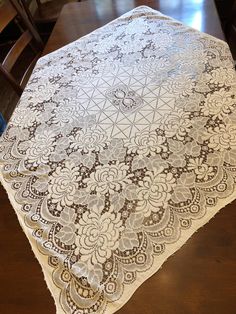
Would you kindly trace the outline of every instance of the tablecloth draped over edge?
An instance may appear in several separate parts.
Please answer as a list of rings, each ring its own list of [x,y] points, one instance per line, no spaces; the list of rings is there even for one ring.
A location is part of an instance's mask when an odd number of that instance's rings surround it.
[[[232,58],[227,44],[211,36],[197,31],[146,6],[136,8],[94,32],[40,59],[37,64],[4,134],[0,140],[0,177],[21,225],[43,270],[44,276],[56,304],[57,313],[113,313],[123,306],[139,286],[159,269],[166,259],[180,248],[195,231],[206,223],[223,207],[235,199],[236,144],[235,77]]]

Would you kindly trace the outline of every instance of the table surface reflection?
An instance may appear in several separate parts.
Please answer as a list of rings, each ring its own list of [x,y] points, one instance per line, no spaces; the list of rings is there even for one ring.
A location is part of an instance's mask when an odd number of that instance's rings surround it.
[[[99,27],[100,27],[135,7],[142,5],[146,5],[158,10],[164,14],[168,15],[194,28],[207,33],[221,39],[224,39],[224,37],[215,4],[213,0],[90,0],[78,3],[70,3],[64,6],[57,22],[46,46],[44,50],[43,55],[53,51],[85,35]]]

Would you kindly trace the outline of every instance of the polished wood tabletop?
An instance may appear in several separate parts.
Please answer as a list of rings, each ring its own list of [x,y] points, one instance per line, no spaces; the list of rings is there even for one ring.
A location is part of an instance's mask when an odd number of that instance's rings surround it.
[[[77,39],[102,26],[137,6],[146,5],[160,11],[164,14],[168,15],[192,27],[224,40],[224,36],[215,5],[214,0],[90,0],[79,3],[70,3],[64,6],[46,46],[43,52],[43,55],[47,54]]]
[[[124,314],[236,314],[236,201],[223,209],[210,222],[191,237],[185,245],[165,262],[162,268],[139,288],[128,302],[116,313]],[[0,314],[56,314],[54,303],[46,286],[40,266],[34,257],[28,241],[22,231],[15,214],[2,187],[0,187],[0,205],[1,210],[0,227],[0,284]],[[168,0],[158,1],[104,0],[90,1],[66,5],[62,11],[54,30],[45,49],[44,54],[52,51],[86,34],[138,5],[145,4],[157,9],[164,13],[182,21],[187,24],[220,38],[224,39],[213,0]]]

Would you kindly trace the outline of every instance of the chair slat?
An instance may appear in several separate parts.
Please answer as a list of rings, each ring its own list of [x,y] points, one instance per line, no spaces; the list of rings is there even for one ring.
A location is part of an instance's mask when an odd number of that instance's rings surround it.
[[[18,1],[21,0],[6,0],[4,4],[0,8],[0,30],[3,30],[5,26],[7,26],[9,22],[17,18],[20,23],[21,27],[18,27],[21,31],[21,35],[12,47],[3,61],[0,65],[0,74],[1,72],[7,81],[8,81],[19,96],[23,93],[23,88],[26,84],[29,77],[37,60],[40,56],[43,48],[43,43],[33,23],[31,23],[23,9]],[[12,70],[14,66],[17,62],[22,53],[30,44],[32,50],[37,54],[24,73],[23,78],[22,75],[20,84],[18,78],[13,75]],[[25,33],[21,30],[26,29]]]
[[[7,2],[5,1],[0,7],[0,34],[4,29],[15,17],[16,17],[17,13],[13,6],[12,6]]]
[[[10,72],[17,60],[23,51],[29,43],[31,41],[32,37],[31,33],[27,30],[28,31],[25,31],[15,43],[10,50],[2,63],[2,65],[6,70]]]
[[[30,76],[37,61],[41,54],[41,52],[39,52],[34,58],[31,62],[27,69],[26,70],[21,80],[20,85],[24,90],[24,88],[25,86],[28,81]]]
[[[19,85],[11,73],[5,70],[5,69],[0,63],[0,73],[2,73],[11,85],[15,91],[18,95],[18,96],[22,96],[21,95],[23,91],[23,88]]]

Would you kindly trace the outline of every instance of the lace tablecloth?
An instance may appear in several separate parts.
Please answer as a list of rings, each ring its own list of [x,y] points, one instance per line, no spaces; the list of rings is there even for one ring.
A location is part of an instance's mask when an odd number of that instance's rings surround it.
[[[227,204],[235,199],[236,165],[236,105],[235,74],[229,49],[226,43],[183,25],[179,22],[147,7],[142,6],[131,11],[100,29],[61,49],[40,59],[15,111],[6,131],[0,141],[1,180],[7,192],[21,224],[42,267],[46,281],[55,301],[57,313],[85,314],[94,313],[113,313],[121,307],[144,281],[158,270],[165,260],[185,243],[190,236]]]

